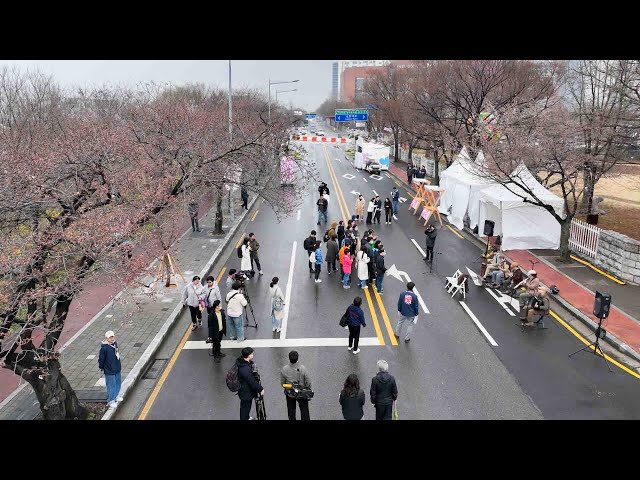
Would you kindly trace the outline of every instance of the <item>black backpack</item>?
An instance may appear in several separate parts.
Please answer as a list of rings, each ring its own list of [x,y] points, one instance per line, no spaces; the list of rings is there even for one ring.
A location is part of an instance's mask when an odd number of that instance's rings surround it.
[[[327,230],[324,234],[323,238],[323,242],[326,244],[329,240],[329,233],[328,235],[329,230]]]
[[[237,249],[237,255],[239,259],[240,257],[240,260],[243,256],[242,251],[242,245],[240,245]]]
[[[240,384],[238,376],[238,366],[236,361],[227,373],[225,379],[227,386],[231,392],[237,393],[240,388]]]

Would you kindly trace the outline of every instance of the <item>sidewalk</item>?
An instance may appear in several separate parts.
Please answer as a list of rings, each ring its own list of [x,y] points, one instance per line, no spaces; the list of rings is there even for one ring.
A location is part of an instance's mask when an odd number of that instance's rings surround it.
[[[114,330],[122,357],[122,375],[123,381],[122,394],[126,395],[126,389],[140,376],[165,334],[176,319],[185,313],[181,303],[183,281],[180,281],[180,288],[161,288],[154,299],[139,289],[132,290],[126,289],[116,295],[116,299],[121,296],[128,300],[125,304],[108,302],[93,318],[80,328],[76,324],[77,333],[60,349],[63,372],[81,400],[91,398],[106,399],[104,380],[97,366],[97,354],[105,331]],[[226,216],[223,227],[226,233],[225,237],[215,237],[207,232],[213,229],[215,217],[215,208],[211,208],[205,215],[200,217],[201,233],[191,232],[190,223],[186,234],[175,242],[171,250],[187,282],[195,273],[204,278],[202,271],[209,270],[246,215],[239,205],[239,199],[235,199],[235,219]],[[11,419],[15,420],[36,418],[40,412],[39,404],[31,386],[25,382],[0,404],[0,420]],[[152,282],[157,266],[156,261],[141,276],[147,285]],[[92,304],[91,309],[101,308]],[[255,197],[250,200],[250,205],[255,201]]]

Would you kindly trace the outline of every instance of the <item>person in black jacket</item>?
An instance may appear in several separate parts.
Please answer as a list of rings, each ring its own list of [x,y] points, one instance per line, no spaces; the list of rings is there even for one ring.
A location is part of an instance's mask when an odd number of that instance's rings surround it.
[[[98,362],[99,368],[104,373],[108,399],[108,404],[111,408],[115,407],[117,402],[124,400],[119,394],[121,386],[121,363],[118,345],[115,339],[115,333],[110,330],[105,333],[105,339],[101,345]]]
[[[208,333],[209,337],[206,341],[212,343],[212,352],[208,355],[213,357],[215,362],[219,363],[221,358],[225,357],[227,355],[221,352],[221,341],[225,333],[226,335],[226,316],[225,312],[220,305],[222,303],[217,298],[213,303],[208,316]]]
[[[240,385],[238,396],[240,399],[240,420],[251,420],[250,412],[253,400],[256,396],[264,394],[264,389],[254,376],[254,369],[255,365],[252,360],[254,350],[250,347],[246,347],[241,350],[241,356],[237,358],[236,362],[238,367],[238,377]]]
[[[306,258],[308,262],[309,268],[310,273],[315,273],[315,265],[313,265],[309,259],[311,252],[315,251],[316,238],[316,234],[317,234],[315,230],[311,230],[310,236],[305,239],[303,243],[304,251]]]
[[[385,216],[385,223],[387,224],[391,224],[391,221],[393,217],[393,208],[391,200],[387,197],[386,196],[384,204]]]
[[[348,350],[351,351],[353,347],[353,354],[358,354],[360,351],[358,347],[361,326],[366,327],[363,309],[361,309],[362,300],[359,296],[354,298],[353,304],[348,307],[346,312],[347,318],[347,324],[349,332],[349,343]]]
[[[437,235],[437,229],[432,225],[430,223],[425,231],[426,239],[425,247],[426,245],[426,254],[425,259],[424,257],[425,262],[433,262],[434,251],[435,242]]]
[[[384,258],[386,254],[384,249],[380,249],[377,254],[375,259],[376,277],[376,288],[378,293],[381,294],[384,292],[383,285],[384,276],[387,269],[385,265],[385,260]]]
[[[343,416],[345,420],[361,420],[364,415],[363,407],[365,403],[365,393],[360,388],[359,380],[356,374],[350,374],[345,381],[343,390],[341,392],[339,398],[339,403],[341,404]]]
[[[340,220],[336,231],[337,237],[338,247],[341,248],[343,239],[345,238],[345,232],[344,221]]]
[[[371,401],[374,405],[376,410],[376,420],[392,420],[393,402],[396,401],[398,393],[395,378],[388,373],[388,363],[382,359],[377,362],[379,372],[372,380],[370,391]]]
[[[382,201],[378,195],[377,194],[374,200],[374,215],[373,222],[374,224],[377,222],[379,226],[381,222],[380,220],[383,206]]]

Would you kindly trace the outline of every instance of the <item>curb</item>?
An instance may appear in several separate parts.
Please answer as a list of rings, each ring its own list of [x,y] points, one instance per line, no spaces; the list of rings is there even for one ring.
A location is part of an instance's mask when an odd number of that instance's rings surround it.
[[[122,384],[120,395],[125,398],[128,391],[135,385],[151,362],[153,356],[159,348],[162,342],[170,329],[181,315],[183,311],[183,306],[180,302],[174,309],[159,331],[131,370]],[[237,222],[228,232],[226,238],[228,239],[218,247],[199,275],[202,279],[206,276],[213,265],[236,232],[255,203],[258,199],[257,194],[249,204],[247,209],[240,216]],[[118,402],[115,407],[110,407],[100,420],[110,420],[118,409]]]

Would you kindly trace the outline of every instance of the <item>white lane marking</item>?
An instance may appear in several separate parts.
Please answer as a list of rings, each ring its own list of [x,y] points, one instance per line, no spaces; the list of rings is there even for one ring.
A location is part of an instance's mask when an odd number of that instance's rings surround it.
[[[351,174],[347,174],[349,173],[342,175],[342,177],[347,179],[350,180],[354,178],[355,178],[355,176]]]
[[[194,273],[194,271],[188,270],[184,272],[182,272],[186,275],[190,275]]]
[[[481,286],[482,284],[481,278],[480,280],[478,276],[475,272],[474,272],[468,267],[466,267],[467,270],[473,281],[476,286]]]
[[[426,257],[426,253],[424,251],[418,244],[415,240],[416,239],[411,239],[415,246],[419,251],[422,254],[423,258]]]
[[[350,193],[356,195],[360,195],[360,192],[358,192],[353,190],[351,191],[350,192]]]
[[[295,259],[296,257],[297,241],[293,241],[293,245],[289,273],[286,290],[285,297],[285,302],[280,336],[281,340],[286,338],[286,333],[288,320],[292,286]]]
[[[485,289],[502,307],[510,316],[515,316],[515,315],[503,302],[493,291],[491,288],[489,288],[485,287]]]
[[[464,301],[460,301],[460,303],[467,313],[469,315],[476,325],[485,336],[491,345],[498,346],[498,345],[493,338],[484,327],[473,313],[469,308]]]
[[[368,183],[367,179],[362,178],[364,179],[363,180],[367,183]]]
[[[336,157],[335,160],[341,163],[342,161],[342,160]]]
[[[319,338],[277,339],[246,339],[241,342],[230,340],[223,340],[221,343],[221,348],[234,349],[244,348],[246,346],[250,346],[253,348],[268,348],[279,347],[283,348],[298,347],[324,347],[329,346],[348,347],[348,336],[340,338]],[[210,349],[211,345],[202,340],[200,341],[187,341],[183,349],[200,350]],[[364,346],[381,346],[377,337],[361,337],[359,341],[359,345]],[[346,334],[346,330],[338,328],[338,330],[343,330]],[[348,353],[345,349],[345,353]]]
[[[426,314],[430,314],[430,312],[427,307],[422,298],[416,287],[414,287],[413,291],[416,295],[421,306],[425,312]]]
[[[374,194],[374,195],[378,196],[377,192],[374,190],[372,190]]]
[[[399,220],[398,219],[394,213],[393,217],[395,220]]]
[[[404,203],[408,200],[407,199],[403,197],[399,197],[399,201],[402,203]]]
[[[97,356],[94,354],[87,356],[86,358],[89,360],[93,359]]]
[[[300,208],[297,212],[297,220],[299,221],[301,217],[301,212]]]

